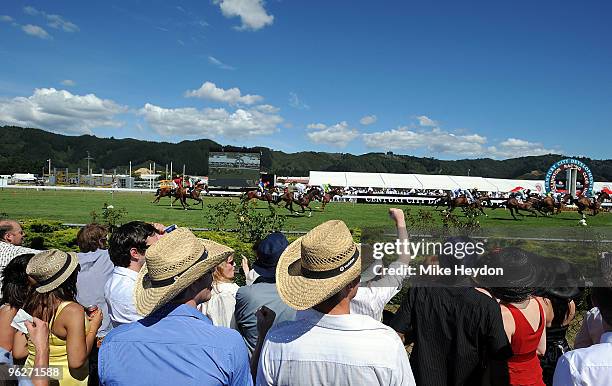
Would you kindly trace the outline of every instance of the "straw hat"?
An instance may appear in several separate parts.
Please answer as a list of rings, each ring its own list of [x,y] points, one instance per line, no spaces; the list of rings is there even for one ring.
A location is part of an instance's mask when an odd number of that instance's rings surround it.
[[[40,293],[46,293],[52,291],[57,288],[67,280],[79,265],[77,254],[72,252],[67,253],[56,249],[52,249],[38,253],[31,258],[26,267],[26,272],[36,283],[35,290]]]
[[[179,228],[165,235],[147,249],[145,256],[145,264],[140,271],[135,285],[134,298],[136,309],[141,315],[148,315],[170,301],[191,284],[213,269],[220,263],[228,258],[234,251],[230,248],[212,241],[198,238],[188,228]]]
[[[339,220],[333,220],[324,223],[314,228],[304,236],[299,238],[288,246],[281,256],[276,269],[276,285],[281,298],[284,302],[293,308],[299,310],[307,309],[329,298],[347,285],[360,274],[361,268],[360,246],[354,243],[350,232],[345,223]]]

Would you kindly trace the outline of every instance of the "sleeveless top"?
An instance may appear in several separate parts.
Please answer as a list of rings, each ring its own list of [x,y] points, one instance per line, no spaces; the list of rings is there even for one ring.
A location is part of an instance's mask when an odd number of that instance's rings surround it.
[[[546,327],[546,352],[544,356],[540,358],[540,362],[543,372],[543,380],[547,386],[553,386],[554,373],[558,359],[571,349],[566,338],[566,336],[569,325],[561,326],[565,319],[569,309],[569,303],[568,299],[554,297],[550,297],[549,299],[553,308],[554,316],[550,327]]]
[[[521,311],[512,304],[504,304],[512,314],[515,324],[515,331],[511,340],[511,344],[513,355],[508,361],[510,385],[519,385],[524,386],[531,385],[544,386],[542,375],[542,370],[536,350],[545,327],[543,310],[539,301],[534,299],[537,303],[539,308],[540,320],[538,328],[534,331],[529,322]]]
[[[73,303],[67,301],[60,304],[53,318],[49,324],[49,366],[56,366],[62,368],[62,379],[58,380],[61,386],[74,386],[87,385],[88,379],[88,361],[86,360],[84,365],[78,369],[69,369],[68,364],[68,359],[66,341],[59,338],[51,331],[53,323],[59,316],[61,312],[68,304]],[[30,368],[34,366],[35,348],[32,342],[28,338],[28,357],[25,366]],[[89,321],[86,317],[84,321],[85,327],[85,334],[87,334],[89,327]]]

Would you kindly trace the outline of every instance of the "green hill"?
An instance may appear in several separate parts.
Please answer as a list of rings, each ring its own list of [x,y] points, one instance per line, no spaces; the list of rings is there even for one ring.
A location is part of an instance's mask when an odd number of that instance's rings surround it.
[[[97,171],[101,169],[125,171],[132,160],[132,168],[148,167],[149,163],[156,162],[159,170],[172,161],[176,171],[185,163],[188,174],[208,175],[208,151],[261,151],[262,170],[280,175],[307,176],[310,170],[434,174],[466,175],[469,168],[470,175],[487,177],[541,179],[551,164],[565,157],[561,155],[550,155],[523,157],[504,160],[480,159],[470,159],[447,161],[403,155],[376,153],[357,155],[341,153],[308,152],[286,153],[262,147],[253,148],[224,146],[211,140],[204,139],[175,143],[146,141],[133,139],[99,138],[91,135],[73,136],[60,135],[37,129],[6,126],[0,128],[0,174],[23,172],[41,173],[47,159],[52,158],[52,167],[87,170],[86,151],[93,157],[91,167]],[[612,181],[612,160],[592,160],[588,158],[578,158],[590,167],[596,181]]]

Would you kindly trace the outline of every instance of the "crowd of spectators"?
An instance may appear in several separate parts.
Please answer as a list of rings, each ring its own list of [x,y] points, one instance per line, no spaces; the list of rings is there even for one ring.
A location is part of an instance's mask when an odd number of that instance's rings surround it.
[[[402,289],[411,259],[408,251],[398,251],[398,258],[388,265],[396,275],[374,275],[382,261],[371,258],[367,245],[356,244],[348,227],[340,220],[327,221],[290,243],[283,233],[273,232],[253,246],[256,257],[251,268],[245,258],[240,258],[247,284],[239,286],[235,283],[237,255],[231,248],[211,240],[199,238],[187,228],[178,227],[167,232],[165,225],[135,221],[120,226],[110,236],[104,226],[89,223],[77,235],[78,254],[55,249],[39,251],[21,247],[25,233],[16,221],[0,221],[0,267],[2,271],[0,323],[0,377],[13,364],[32,371],[32,377],[20,377],[21,385],[57,383],[33,369],[60,368],[59,385],[387,385],[612,385],[612,285],[592,288],[593,307],[586,315],[572,350],[565,334],[576,312],[577,287],[543,288],[534,254],[512,247],[491,251],[485,257],[470,253],[461,258],[443,253],[426,261],[443,269],[477,265],[481,258],[507,272],[501,282],[492,277],[440,276],[433,285],[412,285],[405,289],[395,315],[385,307]],[[389,209],[399,242],[409,241],[403,211]],[[561,275],[569,270],[561,259],[546,265],[554,268],[549,274]],[[602,260],[603,278],[612,278],[610,254]],[[464,242],[460,237],[449,241]]]

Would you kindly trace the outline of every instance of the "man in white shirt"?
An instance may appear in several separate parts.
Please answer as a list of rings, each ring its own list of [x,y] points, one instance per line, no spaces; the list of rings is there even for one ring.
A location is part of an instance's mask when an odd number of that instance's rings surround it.
[[[362,281],[357,291],[356,295],[352,300],[350,304],[351,313],[365,315],[369,316],[378,321],[382,320],[383,311],[386,304],[396,295],[400,292],[403,282],[408,274],[408,265],[410,261],[410,254],[401,253],[396,261],[392,262],[388,268],[396,274],[376,275],[382,265],[382,260],[376,260],[363,274],[369,277],[362,277]],[[404,213],[401,209],[391,208],[389,211],[389,215],[394,222],[396,227],[398,239],[402,242],[408,239]]]
[[[114,231],[109,241],[109,256],[115,267],[111,277],[106,283],[104,289],[104,295],[108,308],[111,322],[114,327],[142,319],[141,315],[137,313],[133,299],[133,292],[138,274],[145,262],[145,253],[147,248],[158,240],[164,228],[161,224],[151,224],[139,221],[134,221],[123,225]]]
[[[0,223],[0,273],[11,260],[17,256],[24,254],[35,254],[41,251],[23,247],[21,247],[25,234],[19,223],[13,220],[2,220]],[[1,282],[0,284],[0,291],[1,289]]]
[[[290,306],[298,311],[295,321],[287,321],[279,324],[268,332],[262,347],[261,334],[253,356],[256,360],[261,348],[256,377],[256,385],[416,385],[403,344],[393,330],[368,316],[351,314],[350,303],[355,296],[359,285],[361,266],[360,248],[353,241],[349,230],[342,221],[332,220],[318,226],[288,246],[278,261],[276,284],[281,299]]]
[[[600,339],[599,343],[586,348],[577,349],[566,353],[558,361],[554,376],[553,383],[556,386],[561,386],[586,385],[593,386],[598,385],[605,386],[612,385],[612,288],[608,287],[594,287],[592,290],[592,299],[594,304],[598,307],[602,317],[604,326],[604,331]]]

